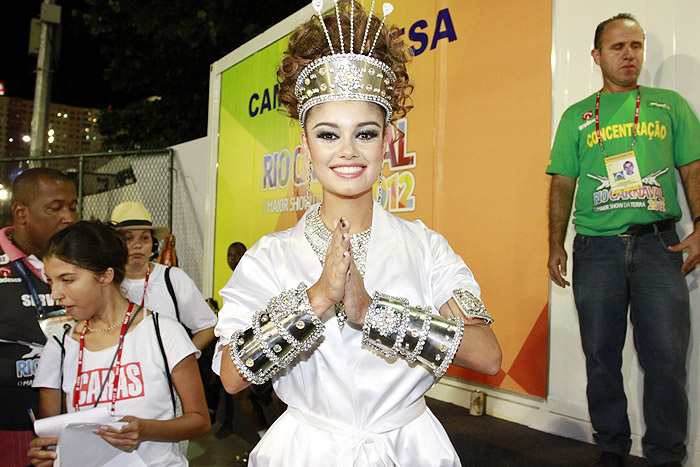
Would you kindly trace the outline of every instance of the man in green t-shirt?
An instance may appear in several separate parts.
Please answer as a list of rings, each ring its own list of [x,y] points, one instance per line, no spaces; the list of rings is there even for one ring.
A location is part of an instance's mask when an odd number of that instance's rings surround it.
[[[552,280],[561,287],[568,286],[564,241],[575,190],[573,286],[588,377],[587,398],[599,456],[593,465],[622,466],[632,444],[621,371],[622,353],[627,325],[628,306],[634,327],[634,342],[644,374],[644,414],[647,427],[642,441],[645,458],[653,465],[679,466],[686,454],[685,440],[687,432],[686,358],[689,340],[689,297],[684,275],[700,263],[700,123],[684,99],[673,91],[639,86],[637,82],[644,57],[644,33],[634,16],[622,13],[597,25],[592,56],[603,72],[603,90],[569,107],[561,118],[546,173],[551,174],[549,236],[549,271]],[[682,216],[677,197],[676,168],[680,174],[696,229],[680,242],[674,225]],[[682,251],[689,251],[685,262]]]

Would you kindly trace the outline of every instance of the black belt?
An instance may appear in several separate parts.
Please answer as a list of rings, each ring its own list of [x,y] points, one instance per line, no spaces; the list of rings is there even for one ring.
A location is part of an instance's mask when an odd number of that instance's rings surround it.
[[[673,230],[675,230],[675,222],[669,218],[665,220],[646,224],[630,225],[626,231],[619,235],[626,236],[635,236],[658,232],[663,232]]]

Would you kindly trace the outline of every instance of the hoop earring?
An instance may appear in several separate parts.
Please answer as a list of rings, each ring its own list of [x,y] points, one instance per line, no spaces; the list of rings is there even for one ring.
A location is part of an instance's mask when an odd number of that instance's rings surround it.
[[[383,172],[380,172],[378,179],[379,183],[379,184],[377,192],[377,200],[379,204],[383,206],[382,200],[383,194],[383,189],[384,179]]]
[[[306,185],[307,190],[306,191],[306,200],[305,198],[306,206],[307,211],[311,205],[311,189],[312,169],[312,165],[310,157],[308,159],[308,167]]]

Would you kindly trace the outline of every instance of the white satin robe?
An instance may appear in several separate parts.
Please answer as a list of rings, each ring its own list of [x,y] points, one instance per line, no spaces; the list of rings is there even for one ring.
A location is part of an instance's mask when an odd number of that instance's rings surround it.
[[[273,378],[274,390],[289,408],[270,428],[249,457],[249,465],[278,467],[379,466],[460,466],[460,461],[443,427],[426,406],[423,395],[437,382],[431,372],[420,364],[409,365],[402,358],[384,359],[361,345],[362,330],[347,323],[341,334],[333,311],[324,314],[325,332],[316,345]],[[429,229],[420,221],[409,222],[388,213],[375,202],[364,285],[371,296],[376,291],[407,298],[412,305],[433,306],[436,310],[450,298],[453,289],[464,287],[479,297],[480,289],[471,272],[460,257],[450,248],[445,238]],[[269,299],[304,282],[309,288],[320,277],[322,266],[304,236],[304,218],[291,229],[264,236],[245,254],[228,283],[220,292],[225,301],[215,330],[220,339],[212,368],[218,373],[222,351],[234,330],[250,327],[253,312],[264,307]]]

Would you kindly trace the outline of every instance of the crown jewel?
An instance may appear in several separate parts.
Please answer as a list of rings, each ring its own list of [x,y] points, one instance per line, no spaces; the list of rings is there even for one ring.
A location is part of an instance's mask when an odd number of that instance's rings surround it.
[[[319,58],[309,63],[299,74],[295,87],[295,94],[299,102],[298,107],[299,120],[303,130],[307,111],[315,105],[332,101],[351,100],[373,102],[383,107],[386,111],[386,123],[390,121],[393,111],[390,97],[397,77],[388,65],[371,56],[387,15],[393,11],[393,6],[389,3],[383,3],[383,17],[368,52],[364,54],[374,6],[373,0],[369,11],[367,24],[359,53],[354,53],[354,1],[351,1],[350,14],[350,38],[349,51],[346,53],[341,26],[338,1],[334,0],[339,33],[339,47],[334,47],[321,14],[323,7],[323,0],[313,0],[312,4],[318,15],[330,48],[330,54]]]

